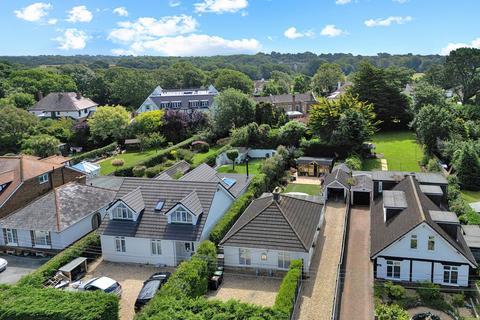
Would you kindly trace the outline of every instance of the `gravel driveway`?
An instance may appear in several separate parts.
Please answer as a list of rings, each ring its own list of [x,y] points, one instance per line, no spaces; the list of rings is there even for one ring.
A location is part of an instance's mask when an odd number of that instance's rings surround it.
[[[323,238],[320,238],[311,264],[310,278],[304,281],[302,293],[299,317],[300,320],[330,320],[333,306],[337,269],[341,254],[341,249],[344,231],[345,209],[345,204],[342,202],[328,202],[325,213],[325,228]]]
[[[273,306],[275,301],[276,296],[282,280],[283,279],[270,277],[260,277],[253,275],[246,275],[236,274],[234,275],[226,273],[224,276],[224,281],[217,291],[210,291],[207,297],[210,299],[216,299],[226,301],[233,299],[239,300],[243,302],[269,307]]]

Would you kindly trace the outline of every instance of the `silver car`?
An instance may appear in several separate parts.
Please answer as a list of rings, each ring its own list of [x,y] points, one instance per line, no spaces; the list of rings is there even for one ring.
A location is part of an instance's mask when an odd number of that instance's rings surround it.
[[[2,258],[0,258],[0,272],[2,272],[6,270],[8,264],[7,260],[6,260]]]
[[[100,290],[106,293],[111,293],[115,294],[119,297],[120,297],[122,293],[122,289],[120,284],[116,281],[110,278],[103,276],[104,277],[94,278],[81,285],[79,289],[82,290],[89,291],[93,291]]]

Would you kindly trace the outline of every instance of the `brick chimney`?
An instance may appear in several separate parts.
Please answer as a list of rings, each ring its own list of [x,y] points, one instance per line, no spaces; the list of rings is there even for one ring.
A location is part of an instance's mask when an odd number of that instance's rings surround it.
[[[37,92],[37,97],[38,101],[42,100],[43,98],[43,93],[40,91]]]
[[[76,95],[77,100],[80,100],[82,97],[80,92],[77,92]]]
[[[273,192],[272,195],[273,193],[273,200],[277,202],[280,201],[281,196],[280,193],[280,188],[278,187],[276,187]]]
[[[294,92],[292,95],[292,110],[289,111],[296,111],[296,97]]]

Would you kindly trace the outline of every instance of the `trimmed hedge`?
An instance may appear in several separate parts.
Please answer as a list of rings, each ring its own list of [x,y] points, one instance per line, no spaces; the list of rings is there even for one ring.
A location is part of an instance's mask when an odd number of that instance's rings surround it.
[[[156,154],[146,158],[146,159],[134,165],[122,168],[115,171],[115,176],[133,176],[133,171],[134,167],[139,166],[145,166],[148,168],[161,164],[168,158],[170,152],[176,149],[182,148],[189,145],[194,141],[198,139],[197,135],[192,137],[177,144],[169,147],[158,152]]]
[[[100,292],[71,292],[54,289],[40,289],[28,287],[2,287],[0,290],[0,320],[23,320],[27,319],[44,320],[117,320],[119,308],[118,305],[118,298],[112,294],[107,294]]]
[[[22,277],[17,284],[19,286],[26,286],[40,288],[42,287],[44,282],[49,278],[54,275],[59,268],[76,258],[83,255],[92,247],[100,247],[100,237],[94,231],[76,242],[72,245],[59,253],[47,262],[31,273]],[[89,256],[93,255],[89,251]]]
[[[192,169],[198,166],[203,163],[205,163],[211,166],[215,166],[216,164],[216,158],[221,154],[225,152],[231,148],[230,145],[227,144],[205,158],[203,162],[192,165]]]
[[[277,295],[275,301],[273,308],[278,310],[286,314],[291,315],[294,307],[297,290],[298,282],[302,274],[302,260],[293,260],[290,264],[289,270],[283,279]]]
[[[103,155],[107,153],[108,152],[114,151],[117,147],[118,146],[117,142],[114,142],[110,144],[101,148],[100,148],[86,152],[80,155],[72,157],[71,161],[74,165],[84,160],[89,159],[95,158]]]

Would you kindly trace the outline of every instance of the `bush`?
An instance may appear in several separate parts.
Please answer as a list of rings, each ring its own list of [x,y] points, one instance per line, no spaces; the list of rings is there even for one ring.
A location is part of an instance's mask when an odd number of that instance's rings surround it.
[[[201,153],[205,153],[209,151],[210,147],[210,146],[207,142],[203,141],[199,141],[194,145],[193,144],[192,149],[196,151]]]
[[[108,152],[111,152],[117,149],[118,145],[116,141],[104,147],[89,151],[77,156],[73,156],[71,160],[72,164],[76,164],[84,160],[96,158],[104,155]]]
[[[209,241],[203,241],[198,247],[196,253],[197,256],[203,260],[206,260],[208,265],[208,271],[209,277],[213,275],[217,268],[217,252],[215,244]]]
[[[443,300],[443,296],[441,295],[440,288],[439,286],[430,282],[422,282],[419,288],[417,288],[417,292],[420,298],[423,302],[427,304],[430,302],[438,300]]]
[[[432,159],[429,160],[426,166],[427,170],[430,172],[441,172],[440,167],[437,160],[436,160],[432,158]]]
[[[302,274],[302,264],[301,260],[293,260],[290,265],[289,270],[283,279],[277,295],[275,301],[274,308],[284,313],[289,315],[292,313],[294,305],[297,292],[298,282]]]
[[[115,167],[119,167],[123,166],[125,162],[124,161],[123,159],[114,159],[111,161],[111,165]]]
[[[406,295],[406,289],[400,285],[393,284],[391,281],[387,281],[384,285],[385,291],[388,297],[395,300],[404,298]]]
[[[351,154],[345,161],[345,165],[346,165],[352,170],[361,170],[362,168],[362,159],[356,154]]]
[[[85,253],[88,252],[87,257],[92,257],[91,252],[92,252],[91,247],[100,247],[100,237],[94,232],[93,232],[79,240],[69,247],[59,253],[47,262],[31,273],[22,277],[18,282],[18,286],[28,286],[41,288],[44,282],[49,278],[54,275],[59,268],[76,258],[80,256],[85,256]],[[99,256],[102,253],[98,253]]]
[[[250,183],[249,188],[254,194],[254,197],[258,197],[263,194],[263,193],[268,191],[267,180],[267,178],[265,174],[261,173],[255,175],[252,179]]]
[[[375,307],[375,313],[377,317],[378,320],[407,320],[411,319],[407,311],[403,310],[400,306],[394,304],[390,305],[382,304],[377,304]]]
[[[101,292],[73,292],[63,291],[56,289],[39,289],[27,287],[0,288],[0,319],[17,320],[33,319],[38,320],[117,320],[119,307],[118,304],[118,298],[114,295]]]
[[[194,298],[204,295],[208,289],[208,266],[207,259],[201,259],[198,255],[194,255],[191,260],[182,262],[160,291],[161,295],[166,295],[185,298],[189,297]]]
[[[176,155],[177,160],[184,160],[190,163],[191,163],[194,156],[194,154],[192,151],[185,149],[177,149],[176,152],[175,157]]]
[[[146,167],[144,166],[137,166],[135,167],[134,167],[132,171],[134,176],[137,177],[143,177],[145,175]]]
[[[459,308],[464,306],[465,304],[465,297],[463,293],[457,293],[459,294],[454,294],[452,298],[452,305],[455,307]]]

